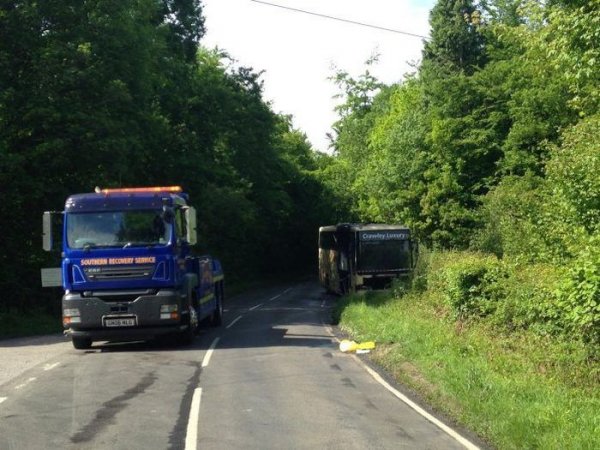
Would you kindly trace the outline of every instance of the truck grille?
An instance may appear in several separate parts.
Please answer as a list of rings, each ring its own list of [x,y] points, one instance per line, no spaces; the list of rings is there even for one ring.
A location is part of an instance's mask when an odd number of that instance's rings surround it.
[[[154,265],[127,265],[129,266],[101,267],[84,267],[84,273],[89,281],[127,280],[138,279],[147,279],[152,277],[154,270]]]

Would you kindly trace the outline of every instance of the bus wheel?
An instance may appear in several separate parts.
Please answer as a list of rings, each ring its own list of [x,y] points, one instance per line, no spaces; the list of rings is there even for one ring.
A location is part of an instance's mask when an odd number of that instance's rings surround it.
[[[341,282],[341,289],[342,295],[347,295],[351,293],[351,282],[349,277],[345,277]]]

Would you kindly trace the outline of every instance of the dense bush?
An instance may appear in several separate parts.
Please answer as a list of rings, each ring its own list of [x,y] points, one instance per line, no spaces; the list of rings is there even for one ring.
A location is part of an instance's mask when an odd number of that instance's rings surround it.
[[[444,297],[447,303],[457,317],[464,318],[471,316],[485,317],[495,312],[497,303],[505,297],[499,279],[504,277],[501,265],[496,257],[480,254],[468,254],[452,253],[454,260],[444,267],[438,277],[441,277]]]
[[[562,240],[566,249],[565,257],[576,257],[579,250],[587,247],[589,238],[600,234],[600,156],[600,146],[598,141],[600,134],[600,115],[595,115],[564,131],[562,145],[555,145],[552,149],[550,158],[546,166],[546,194],[547,198],[545,208],[547,216],[551,219],[554,234]]]
[[[570,265],[567,276],[559,287],[556,314],[557,318],[563,323],[565,331],[571,333],[573,337],[582,339],[594,347],[600,357],[600,306],[600,238],[597,236],[589,240],[589,244]]]
[[[495,325],[508,331],[523,329],[530,329],[542,335],[561,333],[561,328],[558,323],[558,316],[555,311],[557,303],[556,288],[564,275],[562,271],[554,266],[547,264],[538,264],[510,263],[504,259],[502,264],[506,275],[503,281],[503,291],[505,296],[499,304],[491,320]]]
[[[440,299],[451,317],[463,320],[478,318],[487,320],[496,327],[507,332],[523,329],[528,329],[542,335],[561,335],[587,344],[590,354],[596,354],[600,338],[600,249],[597,242],[569,266],[559,267],[549,264],[528,264],[497,258],[488,254],[465,252],[433,252],[428,258],[428,273],[419,275],[421,279],[426,277],[428,290]]]
[[[521,176],[514,176],[506,177],[483,198],[482,205],[479,214],[483,226],[473,236],[470,246],[480,251],[492,253],[499,257],[507,256],[529,261],[537,261],[547,248],[544,238],[549,236],[540,232],[542,215],[541,206],[543,201],[540,186],[543,182],[542,178],[531,173]]]

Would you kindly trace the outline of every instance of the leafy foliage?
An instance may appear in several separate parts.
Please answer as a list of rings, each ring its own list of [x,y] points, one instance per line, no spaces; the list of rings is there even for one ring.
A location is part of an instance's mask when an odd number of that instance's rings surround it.
[[[478,316],[482,317],[493,313],[497,306],[498,299],[504,296],[499,282],[503,275],[497,260],[492,257],[486,257],[478,255],[470,255],[462,258],[457,258],[456,263],[449,265],[443,272],[446,300],[452,309],[458,317]]]
[[[0,306],[28,308],[40,295],[39,266],[57,265],[58,256],[41,253],[39,217],[44,210],[61,210],[65,198],[72,193],[92,191],[95,186],[109,187],[180,184],[189,192],[199,212],[200,241],[198,251],[213,253],[222,259],[230,279],[248,278],[269,272],[297,270],[314,263],[315,229],[330,217],[325,188],[318,175],[317,158],[303,134],[293,128],[290,118],[275,114],[262,97],[261,75],[250,68],[236,67],[225,52],[200,47],[205,25],[199,0],[45,1],[16,0],[3,2],[0,13],[0,187],[5,196],[0,204],[0,224],[6,241],[0,259],[0,289],[9,293]],[[48,310],[59,297],[54,293],[47,293]]]
[[[591,349],[598,345],[598,283],[597,276],[600,217],[599,82],[597,69],[600,15],[598,1],[554,2],[491,0],[474,3],[464,0],[439,0],[430,15],[431,39],[426,43],[418,72],[393,86],[382,86],[377,80],[346,82],[342,91],[346,100],[336,128],[340,131],[333,143],[338,152],[328,163],[327,172],[347,182],[330,184],[339,195],[349,192],[348,199],[360,221],[405,222],[430,248],[469,249],[484,252],[458,258],[457,263],[441,271],[446,275],[436,281],[421,275],[427,284],[445,281],[444,292],[456,318],[487,318],[504,329],[529,328],[552,334],[570,333],[575,339],[587,342]],[[361,94],[366,85],[377,88],[369,97]],[[355,98],[369,99],[357,106]]]

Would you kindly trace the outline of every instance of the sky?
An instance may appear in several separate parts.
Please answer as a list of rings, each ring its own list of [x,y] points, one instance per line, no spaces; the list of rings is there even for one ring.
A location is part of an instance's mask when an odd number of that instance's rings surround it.
[[[257,72],[263,71],[264,99],[269,102],[276,113],[293,115],[293,127],[305,132],[314,149],[328,152],[329,142],[326,137],[337,118],[334,108],[341,100],[332,98],[340,91],[329,78],[334,75],[336,68],[344,71],[355,77],[364,72],[366,61],[374,54],[379,54],[379,62],[368,70],[385,84],[401,81],[405,74],[415,71],[412,65],[420,61],[423,39],[323,18],[266,5],[248,0],[202,0],[205,23],[207,31],[201,42],[204,47],[223,49],[242,66],[251,67]],[[428,16],[436,0],[263,0],[270,3],[425,36],[429,34]]]

